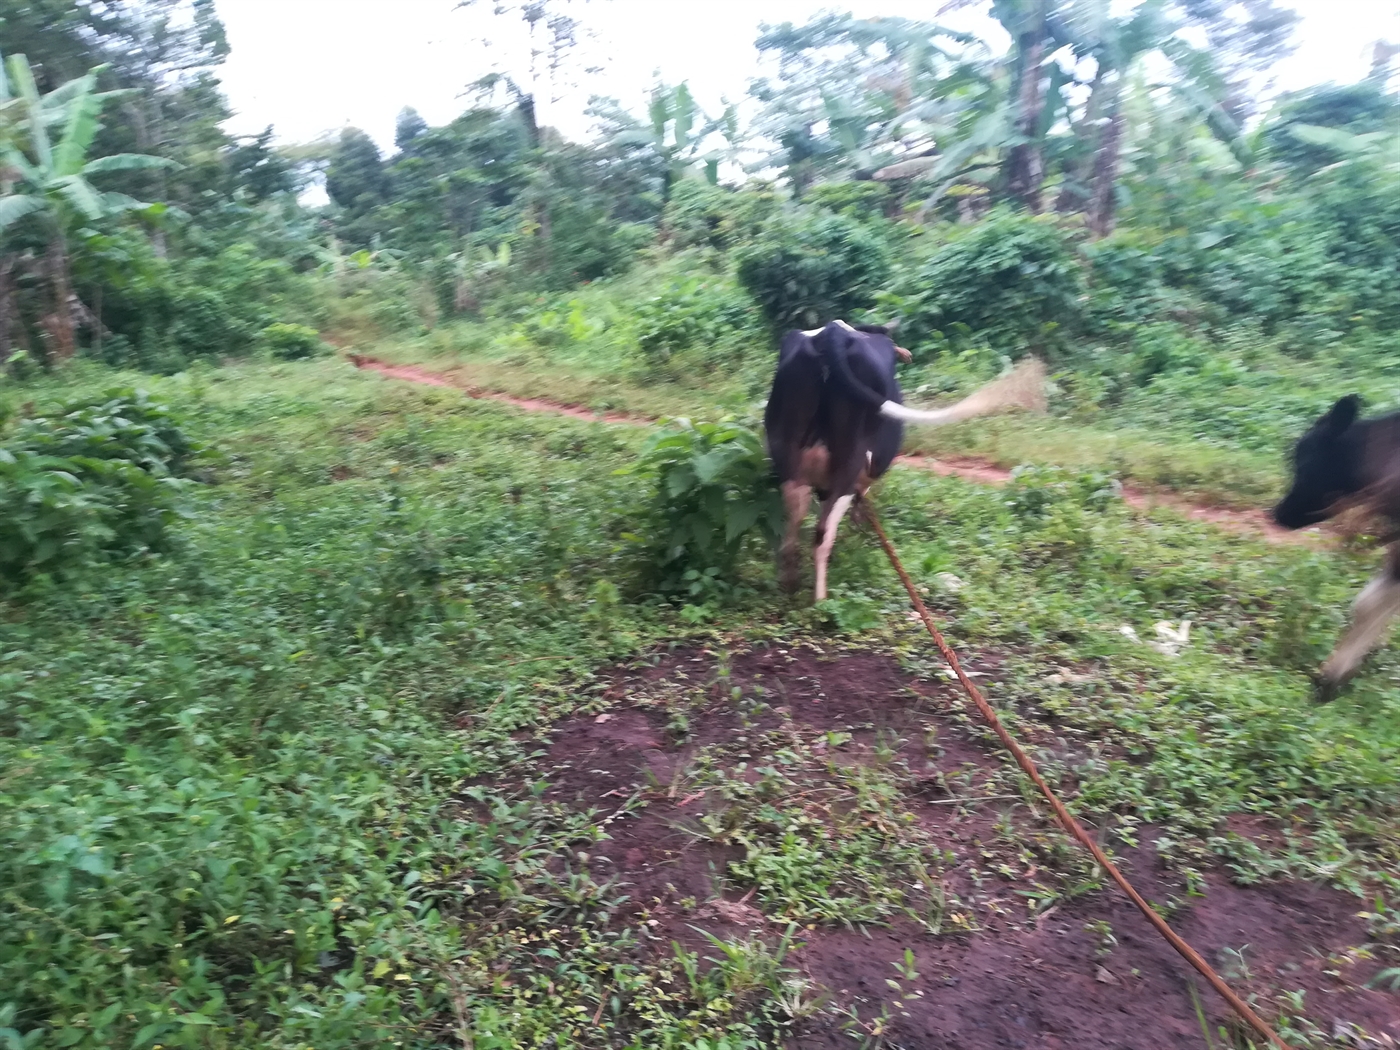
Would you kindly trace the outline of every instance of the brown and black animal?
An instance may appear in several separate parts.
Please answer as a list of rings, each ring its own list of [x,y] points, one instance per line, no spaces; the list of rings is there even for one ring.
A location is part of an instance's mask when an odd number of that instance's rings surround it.
[[[1364,420],[1358,419],[1360,400],[1356,394],[1339,399],[1298,441],[1293,451],[1293,478],[1289,491],[1272,511],[1275,522],[1286,529],[1300,529],[1349,514],[1381,524],[1386,550],[1383,571],[1368,583],[1354,601],[1352,624],[1321,668],[1318,677],[1319,699],[1331,699],[1355,673],[1367,654],[1379,643],[1400,607],[1400,495],[1400,413]]]
[[[779,550],[780,578],[785,589],[795,590],[799,577],[798,537],[814,490],[821,504],[814,536],[815,600],[827,597],[827,568],[839,524],[847,511],[890,466],[901,448],[904,422],[944,424],[1009,407],[1044,408],[1044,367],[1031,358],[1015,371],[949,408],[929,412],[905,408],[895,372],[897,358],[908,360],[908,352],[893,343],[890,326],[851,325],[838,319],[815,331],[789,331],[781,340],[779,359],[765,413],[767,449],[783,494],[786,522]]]

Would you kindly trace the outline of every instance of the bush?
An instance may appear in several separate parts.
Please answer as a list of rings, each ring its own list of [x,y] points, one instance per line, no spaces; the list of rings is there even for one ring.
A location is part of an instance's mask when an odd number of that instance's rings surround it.
[[[102,524],[100,504],[93,493],[73,471],[83,467],[69,460],[0,447],[0,586],[20,584],[39,572],[61,573],[63,567],[90,562],[109,535]]]
[[[893,194],[888,184],[874,181],[841,181],[820,184],[808,190],[804,198],[805,202],[819,208],[866,222],[882,219],[893,198]]]
[[[755,183],[736,191],[713,185],[699,178],[682,178],[675,183],[663,216],[663,225],[672,248],[705,247],[726,250],[755,239],[766,224],[782,207],[782,200],[770,185]]]
[[[727,417],[715,423],[678,420],[651,440],[629,472],[651,475],[656,481],[655,514],[658,535],[656,563],[660,571],[659,588],[668,595],[689,597],[696,606],[717,599],[731,578],[746,538],[756,529],[772,543],[780,536],[783,522],[783,504],[757,428]]]
[[[873,305],[876,293],[891,271],[888,249],[882,238],[850,217],[801,211],[784,216],[768,226],[760,237],[738,253],[737,275],[775,329],[816,327],[838,317],[851,316]]]
[[[719,278],[704,279],[691,277],[672,281],[660,294],[642,303],[636,312],[638,345],[651,365],[664,364],[675,354],[697,347],[719,345],[737,333],[747,334],[758,327],[759,318],[751,299],[741,291]]]
[[[1042,520],[1056,507],[1065,506],[1081,510],[1101,513],[1121,497],[1121,486],[1113,477],[1096,471],[1074,471],[1059,467],[1025,464],[1014,469],[1003,493],[1005,506],[1022,522],[1032,523]]]
[[[299,360],[315,357],[331,352],[331,347],[322,341],[316,329],[304,325],[281,323],[274,323],[261,330],[260,342],[279,360]]]
[[[153,399],[144,391],[128,387],[111,389],[96,398],[77,399],[63,404],[54,414],[29,418],[17,430],[10,444],[41,455],[127,461],[156,476],[183,476],[200,450],[187,439],[170,407]]]
[[[905,344],[911,347],[959,329],[1014,359],[1029,350],[1050,355],[1064,348],[1081,326],[1084,283],[1080,260],[1068,236],[1050,219],[999,210],[939,250],[898,289]]]
[[[0,451],[0,583],[19,586],[40,572],[62,577],[92,564],[103,555],[163,549],[169,524],[177,517],[176,498],[183,484],[180,478],[196,453],[165,406],[150,400],[143,391],[111,390],[100,399],[71,402],[52,415],[27,420]]]

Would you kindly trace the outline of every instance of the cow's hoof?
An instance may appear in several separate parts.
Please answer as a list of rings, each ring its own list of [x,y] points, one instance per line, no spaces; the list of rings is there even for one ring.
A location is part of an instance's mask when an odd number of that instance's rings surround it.
[[[1347,683],[1347,679],[1335,679],[1319,672],[1313,679],[1313,701],[1320,704],[1330,703],[1338,697]]]

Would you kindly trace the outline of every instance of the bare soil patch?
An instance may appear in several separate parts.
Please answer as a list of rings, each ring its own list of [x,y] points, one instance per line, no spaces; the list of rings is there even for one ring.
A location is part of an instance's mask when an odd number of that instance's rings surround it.
[[[774,647],[734,655],[681,649],[605,675],[612,710],[561,722],[540,765],[550,800],[608,815],[642,792],[646,805],[606,823],[607,837],[589,848],[594,877],[616,876],[656,953],[670,954],[672,941],[714,955],[695,927],[732,939],[758,931],[775,941],[788,926],[786,916],[766,913],[763,894],[730,871],[746,848],[705,833],[699,822],[725,805],[715,788],[690,790],[687,772],[699,756],[722,754],[738,779],[790,759],[774,741],[829,755],[832,770],[868,764],[890,772],[903,808],[944,855],[940,877],[947,902],[941,933],[903,916],[848,928],[828,922],[804,922],[791,962],[831,996],[826,1007],[804,1021],[794,1047],[858,1047],[852,1037],[880,1032],[886,1047],[981,1049],[1019,1047],[1200,1049],[1205,1045],[1191,993],[1194,973],[1116,890],[1066,892],[1077,875],[1048,869],[1077,863],[1066,838],[1030,805],[1006,794],[1013,779],[1008,758],[977,740],[951,706],[953,685],[916,679],[884,655]],[[1302,1015],[1327,1034],[1355,1024],[1374,1037],[1400,1038],[1400,995],[1364,988],[1379,966],[1364,953],[1363,901],[1323,886],[1289,881],[1248,888],[1232,884],[1221,871],[1207,872],[1204,896],[1191,896],[1184,878],[1158,859],[1155,830],[1142,829],[1137,847],[1117,850],[1124,870],[1150,902],[1169,908],[1174,927],[1267,1015],[1276,1015],[1288,993],[1302,993]],[[1218,1026],[1236,1022],[1204,986],[1198,993],[1216,1039]],[[996,659],[975,656],[967,662],[995,692]],[[1058,902],[1033,914],[1031,896],[1057,890]],[[899,972],[909,949],[918,978]]]

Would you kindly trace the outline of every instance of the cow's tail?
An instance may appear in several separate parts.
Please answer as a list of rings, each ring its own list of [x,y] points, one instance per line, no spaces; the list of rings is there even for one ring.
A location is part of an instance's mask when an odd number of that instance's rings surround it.
[[[1046,410],[1045,387],[1046,374],[1044,364],[1038,358],[1027,357],[1008,374],[986,385],[956,404],[939,410],[917,410],[886,400],[879,407],[883,415],[907,422],[928,425],[943,425],[978,416],[1014,409],[1041,412]]]

